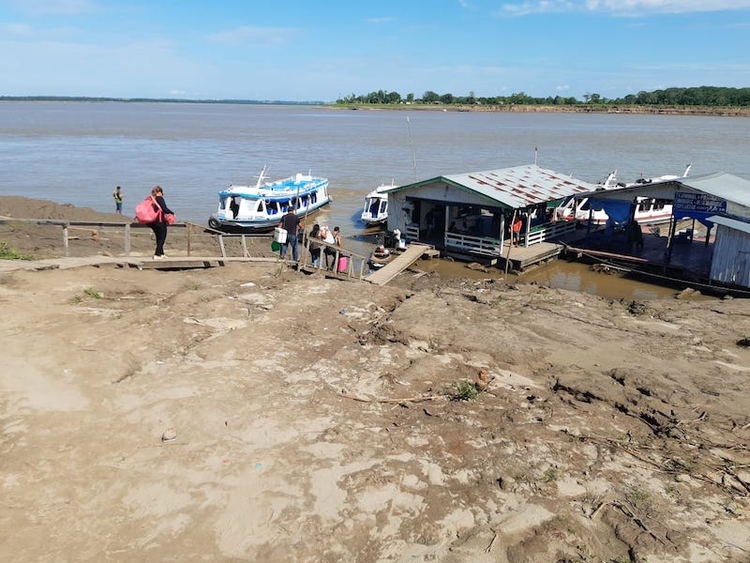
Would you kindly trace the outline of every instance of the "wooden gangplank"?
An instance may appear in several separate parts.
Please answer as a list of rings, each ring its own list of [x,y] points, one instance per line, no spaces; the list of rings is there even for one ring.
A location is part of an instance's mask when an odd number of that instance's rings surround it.
[[[417,243],[413,243],[408,246],[406,250],[397,256],[383,267],[364,277],[364,280],[381,286],[386,284],[422,257],[422,255],[431,251],[433,247],[426,245]]]

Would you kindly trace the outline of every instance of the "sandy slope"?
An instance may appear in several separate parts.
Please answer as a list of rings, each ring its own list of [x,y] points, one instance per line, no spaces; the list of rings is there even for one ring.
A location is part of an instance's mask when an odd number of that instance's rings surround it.
[[[750,559],[750,389],[750,306],[740,299],[625,303],[528,285],[404,275],[385,288],[308,276],[271,262],[177,273],[104,268],[0,273],[0,344],[5,354],[0,379],[0,561],[178,561],[535,562],[559,561],[738,562]],[[462,380],[487,389],[471,400],[455,400]],[[16,244],[12,233],[0,231],[0,240]]]

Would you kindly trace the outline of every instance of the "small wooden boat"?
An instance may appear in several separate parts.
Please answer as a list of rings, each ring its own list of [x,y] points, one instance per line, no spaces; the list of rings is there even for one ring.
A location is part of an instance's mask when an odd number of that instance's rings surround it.
[[[379,244],[371,254],[368,260],[368,265],[371,270],[377,270],[383,267],[393,259],[394,255],[390,250]]]

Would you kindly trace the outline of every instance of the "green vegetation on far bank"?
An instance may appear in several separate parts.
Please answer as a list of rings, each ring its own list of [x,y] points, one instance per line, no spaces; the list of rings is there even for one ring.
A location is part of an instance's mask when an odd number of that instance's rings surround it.
[[[621,98],[609,99],[597,93],[586,94],[583,100],[564,96],[533,97],[521,92],[509,96],[477,97],[471,91],[468,96],[455,96],[449,93],[441,95],[431,91],[425,92],[421,98],[417,98],[411,92],[403,98],[399,92],[386,92],[382,90],[364,95],[353,95],[336,100],[336,105],[389,105],[405,105],[482,106],[496,107],[519,106],[555,106],[572,108],[583,106],[594,108],[641,107],[731,107],[750,108],[750,88],[735,88],[702,86],[687,88],[671,88],[649,92],[644,91]]]

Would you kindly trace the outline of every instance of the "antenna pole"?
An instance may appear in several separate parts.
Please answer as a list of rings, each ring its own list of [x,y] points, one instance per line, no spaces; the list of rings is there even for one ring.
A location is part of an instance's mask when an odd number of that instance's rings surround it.
[[[410,118],[408,115],[406,118],[407,122],[410,141],[412,153],[413,166],[414,174],[414,181],[417,182],[417,170],[416,157],[413,139],[411,129],[410,122]]]

